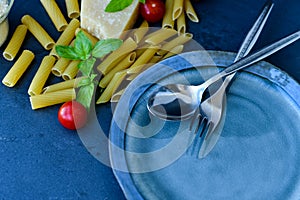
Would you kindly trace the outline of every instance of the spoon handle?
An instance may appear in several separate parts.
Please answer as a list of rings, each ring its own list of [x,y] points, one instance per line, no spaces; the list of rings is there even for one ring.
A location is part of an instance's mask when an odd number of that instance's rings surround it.
[[[287,36],[280,40],[256,52],[250,55],[243,58],[235,63],[232,64],[224,70],[207,80],[207,85],[209,85],[222,78],[231,74],[235,72],[251,65],[265,58],[274,53],[291,44],[299,39],[300,39],[300,30],[296,32],[288,36]]]

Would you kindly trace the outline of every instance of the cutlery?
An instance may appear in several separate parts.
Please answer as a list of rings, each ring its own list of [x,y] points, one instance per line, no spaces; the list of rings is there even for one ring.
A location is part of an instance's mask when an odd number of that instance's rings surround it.
[[[199,158],[205,157],[213,148],[217,142],[220,136],[221,131],[215,131],[220,123],[222,115],[224,112],[224,106],[226,91],[226,89],[233,77],[235,76],[236,72],[226,77],[219,89],[215,92],[208,98],[200,104],[200,113],[194,113],[197,115],[191,123],[191,128],[193,125],[193,123],[196,123],[196,127],[195,131],[198,131],[201,123],[205,123],[207,125],[201,129],[200,137],[206,132],[205,137],[201,145],[200,152],[198,147],[197,150],[197,158],[199,152]],[[249,53],[255,44],[269,16],[274,5],[274,3],[268,0],[265,5],[260,13],[261,13],[246,36],[235,58],[234,62],[238,61],[243,57],[249,54]]]
[[[300,39],[300,29],[298,31],[283,38],[276,42],[271,44],[256,52],[243,58],[227,67],[222,71],[213,76],[203,83],[199,85],[170,84],[163,86],[161,86],[150,95],[147,104],[147,108],[153,115],[163,119],[172,120],[182,120],[190,118],[194,113],[199,106],[202,100],[203,95],[207,88],[214,83],[222,78],[232,74],[251,65],[260,61],[276,52]]]

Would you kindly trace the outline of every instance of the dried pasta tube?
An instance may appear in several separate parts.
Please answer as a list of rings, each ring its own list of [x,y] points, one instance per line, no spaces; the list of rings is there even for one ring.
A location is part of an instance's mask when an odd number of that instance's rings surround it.
[[[60,9],[55,1],[56,0],[40,0],[40,1],[48,14],[53,23],[57,30],[61,32],[62,31],[66,28],[68,24],[62,13]]]
[[[177,30],[179,35],[185,34],[186,30],[186,26],[185,15],[183,12],[178,18],[177,21],[177,25],[176,23],[177,27]]]
[[[65,0],[68,16],[68,17],[72,19],[73,18],[78,18],[80,14],[79,5],[78,0]]]
[[[102,88],[108,87],[107,86],[112,79],[115,73],[116,73],[125,69],[126,69],[131,66],[134,61],[135,61],[136,57],[136,53],[134,51],[127,56],[112,69],[108,74],[103,77],[99,83],[99,86]]]
[[[149,25],[147,21],[145,19],[140,26],[139,28],[134,31],[133,36],[134,39],[137,44],[140,43],[148,31],[149,29]]]
[[[80,83],[81,80],[85,78],[86,77],[81,77],[73,79],[65,81],[64,81],[51,85],[48,86],[43,89],[43,94],[48,93],[49,93],[62,90],[74,88],[77,88],[79,83]]]
[[[171,57],[171,56],[179,54],[183,51],[184,45],[179,45],[175,47],[162,58],[165,59]]]
[[[64,72],[63,71],[62,78],[65,80],[70,80],[75,78],[79,70],[78,66],[80,62],[81,61],[76,60],[72,60],[74,61],[71,61]]]
[[[9,71],[6,75],[2,81],[3,84],[9,87],[13,87],[18,81],[29,66],[33,60],[35,56],[34,55],[31,51],[27,50],[24,50],[21,55]]]
[[[37,72],[36,73],[30,85],[28,90],[28,94],[31,96],[37,95],[41,93],[44,86],[48,78],[51,73],[51,70],[56,60],[53,56],[45,56],[42,61]]]
[[[53,72],[51,73],[58,77],[61,77],[63,73],[70,63],[71,61],[65,58],[59,58],[58,60],[53,67],[51,71]]]
[[[177,31],[176,31],[172,29],[161,29],[157,31],[156,31],[153,33],[148,35],[146,40],[144,41],[147,43],[153,45],[157,45],[164,41],[165,40],[169,39],[170,38],[176,34],[177,34]]]
[[[110,101],[111,98],[113,94],[120,85],[124,79],[127,73],[126,74],[126,70],[122,70],[124,71],[117,72],[104,91],[100,96],[96,103],[97,104],[105,103],[109,101]]]
[[[22,44],[25,38],[27,31],[27,27],[24,25],[22,24],[18,26],[13,34],[13,35],[6,48],[3,53],[3,57],[7,60],[12,61],[15,57],[19,51]]]
[[[186,13],[188,18],[192,21],[195,22],[199,22],[199,19],[196,12],[195,11],[192,5],[190,0],[185,0],[185,13]]]
[[[80,24],[79,20],[75,19],[72,19],[71,21],[63,32],[60,36],[55,44],[55,46],[59,45],[63,45],[65,46],[70,44],[74,38],[75,37],[75,33],[76,29],[80,26]],[[56,51],[55,47],[51,50],[50,55],[51,55],[57,58],[59,57]]]
[[[193,35],[189,33],[184,33],[186,34],[183,34],[179,36],[168,42],[161,47],[161,51],[160,49],[157,53],[158,55],[162,55],[162,56],[169,52],[170,51],[175,47],[179,45],[184,44],[191,40],[193,36]]]
[[[119,62],[131,52],[135,50],[137,48],[137,44],[136,43],[132,38],[127,38],[129,39],[125,40],[121,47],[114,51],[105,58],[100,65],[97,66],[97,70],[103,74],[104,75],[105,75]]]
[[[31,95],[30,100],[31,106],[33,110],[50,106],[66,102],[73,100],[76,98],[76,93],[74,88],[69,89],[61,90],[49,93],[32,96]]]
[[[150,47],[139,57],[137,59],[133,64],[127,71],[127,74],[134,74],[138,73],[143,69],[144,65],[146,65],[153,57],[158,50],[160,48],[157,46],[154,46]]]
[[[174,0],[173,8],[172,19],[175,20],[182,14],[183,10],[184,3],[183,0]]]
[[[118,102],[120,99],[125,90],[126,89],[121,89],[121,90],[113,94],[111,98],[110,102]]]
[[[54,41],[40,24],[34,19],[30,16],[28,15],[24,15],[21,20],[23,24],[27,26],[28,29],[40,43],[46,50],[48,50],[52,49],[55,43]]]
[[[77,35],[79,31],[83,31],[83,32],[91,41],[93,45],[94,45],[100,40],[89,33],[85,30],[81,28],[77,28],[75,32],[75,35]]]
[[[165,4],[166,10],[165,14],[163,18],[162,24],[162,28],[171,29],[175,28],[174,27],[174,20],[172,18],[173,10],[173,6],[174,0],[166,0]]]

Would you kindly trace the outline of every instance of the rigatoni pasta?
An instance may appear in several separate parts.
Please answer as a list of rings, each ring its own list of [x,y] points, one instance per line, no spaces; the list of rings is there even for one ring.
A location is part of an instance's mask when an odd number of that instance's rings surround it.
[[[41,93],[44,86],[48,78],[51,73],[51,70],[54,64],[56,59],[52,56],[45,56],[42,61],[37,72],[36,73],[32,81],[28,90],[28,94],[31,96],[37,95]]]
[[[61,77],[63,73],[70,63],[71,61],[65,58],[59,58],[58,60],[53,67],[52,70],[51,70],[54,75],[58,77]]]
[[[28,50],[24,50],[21,55],[15,63],[11,68],[2,81],[3,84],[9,87],[13,87],[18,81],[29,66],[33,60],[35,56],[34,55],[31,51]]]
[[[118,49],[114,51],[105,58],[100,65],[97,66],[97,70],[104,75],[105,75],[119,62],[130,53],[136,49],[137,47],[137,45],[135,41],[130,37],[127,39],[126,39],[119,49]]]
[[[124,71],[117,72],[114,76],[112,80],[110,81],[108,85],[104,91],[100,96],[96,103],[97,104],[105,103],[109,101],[110,101],[111,98],[113,94],[120,85],[124,79],[126,75],[127,75],[126,70],[122,70]]]
[[[28,15],[24,15],[21,20],[23,24],[27,26],[28,29],[40,43],[46,50],[48,50],[52,49],[55,43],[54,41],[40,24],[34,19],[30,16]]]
[[[112,69],[108,74],[103,77],[99,83],[99,86],[102,88],[108,87],[107,86],[112,79],[115,73],[116,73],[123,70],[128,68],[128,67],[132,65],[136,58],[136,54],[134,51],[127,56]]]
[[[148,31],[149,29],[149,25],[147,21],[145,20],[144,20],[138,29],[134,30],[133,37],[135,41],[137,44],[140,43]]]
[[[75,89],[72,88],[70,89],[61,90],[49,93],[32,96],[31,95],[30,100],[31,106],[33,110],[37,109],[54,105],[70,101],[75,99],[76,97],[76,93]]]
[[[167,53],[163,58],[164,59],[171,57],[171,56],[179,54],[183,51],[184,45],[179,45],[177,46],[170,50],[171,51]]]
[[[62,13],[60,9],[55,1],[56,0],[40,0],[40,1],[48,14],[50,18],[55,26],[57,30],[61,32],[61,31],[65,30],[68,24]]]
[[[68,17],[72,19],[73,18],[78,18],[80,14],[79,5],[78,0],[65,0],[68,16]]]
[[[175,30],[171,29],[160,29],[157,31],[153,32],[153,33],[148,35],[145,41],[147,43],[153,45],[157,45],[173,36],[178,33]]]
[[[157,46],[151,46],[139,57],[137,59],[133,64],[127,71],[127,74],[135,74],[140,72],[144,67],[144,65],[148,63],[153,57],[158,50],[160,48]]]
[[[76,88],[78,87],[78,85],[83,78],[86,78],[84,77],[81,77],[73,79],[65,81],[64,81],[54,84],[48,86],[44,88],[43,89],[43,93],[46,94],[44,93],[49,93],[53,92],[67,89]]]
[[[22,44],[25,38],[27,31],[27,27],[24,25],[22,24],[18,26],[13,34],[13,35],[6,48],[3,53],[3,57],[7,60],[12,61],[15,57],[19,51]]]
[[[175,47],[179,45],[184,44],[191,40],[193,36],[193,35],[189,33],[184,33],[186,34],[183,34],[174,38],[174,39],[169,41],[163,45],[159,51],[156,53],[159,55],[164,55],[170,51]]]
[[[72,19],[70,23],[68,24],[66,28],[60,36],[55,44],[55,46],[60,45],[69,45],[74,38],[75,36],[75,32],[78,27],[79,29],[80,24],[79,20],[75,19]],[[57,58],[59,57],[57,53],[55,48],[53,48],[50,53],[50,55],[55,56]]]
[[[65,80],[70,80],[75,78],[79,70],[78,66],[80,62],[81,61],[76,60],[72,60],[74,61],[71,61],[65,70],[62,75],[62,78]]]

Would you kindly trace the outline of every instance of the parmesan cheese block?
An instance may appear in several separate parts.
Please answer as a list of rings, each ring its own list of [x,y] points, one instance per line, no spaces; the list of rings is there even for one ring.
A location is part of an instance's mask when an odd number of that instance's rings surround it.
[[[127,30],[131,28],[135,23],[136,19],[138,15],[138,8],[139,2],[138,0],[134,0],[132,4],[128,7],[121,11],[112,13],[105,12],[106,7],[111,0],[81,0],[81,28],[86,29],[90,33],[99,39],[116,38],[120,38],[122,33]]]

